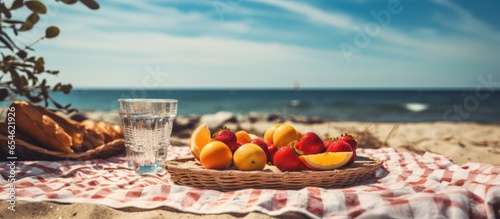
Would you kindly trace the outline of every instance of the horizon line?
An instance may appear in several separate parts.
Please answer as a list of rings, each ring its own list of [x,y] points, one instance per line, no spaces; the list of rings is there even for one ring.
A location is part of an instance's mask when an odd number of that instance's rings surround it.
[[[151,91],[159,90],[157,91],[164,90],[244,90],[298,90],[296,91],[303,90],[425,90],[436,91],[471,90],[475,90],[479,88],[476,86],[474,87],[338,87],[334,88],[330,87],[302,87],[298,88],[288,87],[166,87],[162,88],[130,87],[73,87],[72,91],[73,90],[136,90],[153,90]],[[500,86],[498,87],[493,87],[492,90],[500,90]],[[479,90],[488,89],[483,87],[483,88]]]

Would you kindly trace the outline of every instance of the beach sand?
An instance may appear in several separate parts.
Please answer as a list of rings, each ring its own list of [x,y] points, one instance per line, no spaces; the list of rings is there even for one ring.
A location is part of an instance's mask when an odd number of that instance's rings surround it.
[[[176,146],[187,145],[190,132],[200,123],[206,121],[217,121],[212,123],[211,129],[216,129],[221,126],[226,126],[233,130],[243,129],[255,134],[262,136],[265,130],[275,122],[286,122],[292,124],[303,133],[311,131],[315,132],[323,138],[334,137],[346,132],[354,135],[359,141],[359,147],[372,148],[391,147],[420,154],[430,152],[447,156],[457,164],[462,165],[468,162],[486,163],[500,165],[500,124],[454,123],[447,122],[403,123],[376,123],[354,122],[322,122],[315,119],[296,119],[277,118],[267,115],[227,115],[223,117],[215,115],[203,116],[179,116],[176,120],[175,129],[172,138],[172,144]],[[0,218],[31,218],[35,216],[39,218],[88,218],[115,218],[138,217],[143,219],[152,218],[274,218],[260,213],[251,213],[243,215],[234,214],[212,215],[200,215],[180,212],[174,209],[163,208],[151,210],[135,209],[115,209],[100,205],[84,204],[65,204],[49,202],[19,202],[15,214],[7,210],[7,202],[1,202],[0,207]],[[116,112],[86,112],[83,116],[96,120],[103,120],[107,122],[119,124],[119,118]],[[281,218],[304,218],[299,214],[290,213]],[[224,118],[218,122],[217,118]]]
[[[134,218],[147,219],[158,219],[162,218],[173,219],[191,219],[195,218],[206,219],[253,218],[263,219],[276,218],[257,212],[253,212],[246,214],[226,214],[204,215],[180,212],[175,209],[169,208],[162,208],[150,210],[146,210],[134,208],[118,209],[114,209],[106,206],[94,204],[84,204],[80,203],[72,204],[67,204],[51,202],[34,202],[18,201],[16,204],[16,211],[7,210],[9,203],[4,201],[0,203],[0,218],[13,218],[22,219],[26,218],[49,219],[66,219],[70,218],[75,219],[80,218],[85,219],[89,218],[112,219]],[[295,219],[307,218],[301,214],[289,212],[277,218]]]

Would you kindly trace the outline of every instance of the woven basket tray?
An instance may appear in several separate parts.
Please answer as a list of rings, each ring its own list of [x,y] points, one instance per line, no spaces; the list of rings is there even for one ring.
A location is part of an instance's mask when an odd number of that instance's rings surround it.
[[[299,189],[307,187],[313,187],[332,188],[345,187],[365,180],[372,177],[374,173],[383,163],[379,160],[363,157],[358,157],[355,163],[347,167],[329,171],[312,171],[290,172],[282,172],[272,165],[267,165],[263,171],[214,170],[203,168],[200,163],[192,158],[187,158],[164,162],[163,166],[171,175],[172,181],[180,185],[190,186],[205,189],[211,189],[223,191],[229,191],[249,188],[260,189]]]
[[[10,139],[5,136],[0,136],[0,161],[5,161],[9,156],[16,157],[16,160],[45,160],[49,161],[66,160],[79,160],[100,159],[104,159],[125,152],[124,139],[117,139],[82,153],[66,153],[44,149],[44,148],[25,142],[21,140],[16,140],[14,155],[9,154],[10,151],[7,143]]]

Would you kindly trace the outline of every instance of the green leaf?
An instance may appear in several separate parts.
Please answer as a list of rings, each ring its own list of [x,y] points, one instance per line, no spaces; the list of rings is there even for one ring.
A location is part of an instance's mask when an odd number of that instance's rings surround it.
[[[50,74],[56,75],[60,72],[57,70],[46,70],[46,72]]]
[[[21,24],[25,22],[22,21],[14,20],[6,19],[1,21],[7,23],[12,24]]]
[[[28,46],[27,46],[24,48],[31,51],[35,51],[32,47]]]
[[[57,107],[55,108],[62,109],[63,109],[63,106],[57,102],[51,99],[51,102]]]
[[[3,38],[4,37],[0,35],[0,41],[8,48],[12,51],[13,51],[13,47],[12,46],[7,40]]]
[[[6,89],[0,89],[0,101],[4,101],[8,96],[9,95],[9,91]]]
[[[61,83],[57,83],[53,88],[52,90],[55,92],[62,90],[61,89]]]
[[[33,24],[31,25],[35,25],[39,20],[39,17],[37,13],[33,13],[29,16],[28,17],[25,22],[30,22]]]
[[[21,50],[16,53],[16,54],[19,58],[24,59],[27,57],[27,53],[23,50]]]
[[[35,24],[39,21],[39,18],[38,13],[35,12],[28,16],[26,20],[23,24],[19,30],[20,31],[24,31],[31,30]]]
[[[22,7],[24,3],[24,0],[16,0],[12,3],[11,10],[14,10]]]
[[[71,84],[67,84],[65,85],[61,85],[61,90],[62,90],[64,94],[68,94],[70,93],[72,89],[72,85]]]
[[[78,0],[61,0],[63,3],[71,5],[72,4],[76,3]]]
[[[33,27],[33,23],[29,22],[26,22],[20,27],[19,31],[27,31],[32,29]]]
[[[47,10],[46,6],[41,2],[39,1],[29,1],[25,2],[25,4],[31,11],[42,14],[46,14]]]
[[[35,63],[36,61],[34,56],[30,57],[25,61]]]
[[[28,81],[26,77],[23,75],[20,77],[20,84],[22,87],[26,87],[28,85]]]
[[[95,10],[99,9],[100,6],[99,5],[96,1],[92,0],[80,0],[80,2],[87,6],[89,8]]]
[[[35,63],[34,70],[38,73],[40,73],[44,71],[44,63],[45,65],[43,57],[41,57],[37,59]]]
[[[45,33],[45,37],[51,39],[49,38],[54,38],[58,36],[60,32],[59,28],[55,26],[50,26],[46,29]]]

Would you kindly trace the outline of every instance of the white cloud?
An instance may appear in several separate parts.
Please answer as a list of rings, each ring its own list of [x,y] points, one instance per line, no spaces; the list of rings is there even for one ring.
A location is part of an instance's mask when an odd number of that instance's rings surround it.
[[[372,42],[368,46],[365,50],[376,50],[386,53],[391,53],[405,56],[409,58],[422,57],[428,58],[432,56],[438,59],[444,58],[445,59],[458,58],[462,60],[471,58],[471,55],[478,55],[472,58],[479,59],[484,59],[483,55],[497,50],[487,49],[492,45],[464,36],[459,36],[436,33],[431,35],[427,34],[421,34],[420,28],[415,31],[403,31],[396,28],[392,27],[390,21],[398,16],[393,14],[386,27],[382,26],[378,35],[369,37]],[[367,23],[362,23],[348,15],[341,12],[326,12],[303,3],[284,1],[259,1],[259,2],[279,7],[301,15],[307,17],[311,22],[323,24],[335,28],[347,30],[352,30],[356,28],[363,31]],[[441,4],[457,13],[460,17],[460,21],[451,21],[445,22],[448,26],[466,31],[470,33],[478,34],[486,38],[494,39],[498,41],[500,38],[497,31],[473,17],[466,10],[451,2],[446,0],[435,0],[435,2]],[[402,14],[408,10],[401,4]],[[353,39],[358,32],[351,32]],[[353,40],[345,42],[354,45]],[[374,42],[380,39],[382,42]],[[362,51],[361,56],[364,55]]]
[[[334,13],[330,12],[326,12],[313,7],[305,3],[294,2],[288,1],[274,1],[258,0],[257,2],[264,4],[272,5],[283,9],[291,11],[304,16],[313,22],[320,23],[341,29],[342,30],[346,30],[351,31],[355,23],[350,16],[342,13],[336,12]]]
[[[437,16],[437,21],[449,28],[463,32],[471,35],[480,37],[487,40],[492,41],[495,43],[500,43],[500,34],[497,30],[486,23],[480,20],[475,17],[468,11],[455,3],[451,1],[445,0],[433,0],[433,2],[444,7],[449,10],[455,13],[457,17],[453,19],[441,16]]]
[[[173,7],[157,6],[162,2],[130,1],[115,0],[105,4],[97,11],[90,11],[84,7],[68,7],[50,19],[63,29],[59,38],[41,42],[38,51],[43,53],[50,68],[61,69],[61,81],[72,82],[74,86],[123,87],[140,87],[147,76],[146,67],[161,66],[168,76],[162,85],[169,86],[208,86],[219,87],[223,86],[250,87],[268,86],[291,87],[295,81],[301,81],[301,85],[329,87],[372,86],[377,83],[384,84],[388,81],[398,81],[398,86],[410,86],[416,83],[438,85],[439,81],[427,82],[418,77],[424,74],[438,73],[470,70],[461,66],[470,62],[483,63],[495,59],[497,52],[488,43],[461,35],[447,35],[435,29],[431,31],[404,31],[390,25],[382,29],[381,34],[373,38],[373,42],[356,57],[354,63],[348,64],[340,50],[333,48],[312,48],[304,45],[280,42],[289,39],[300,40],[305,33],[265,25],[266,20],[260,17],[279,16],[253,10],[242,5],[234,11],[250,16],[246,18],[220,20],[209,3],[202,3],[211,11],[185,11]],[[311,23],[324,25],[344,33],[342,37],[354,37],[353,27],[361,27],[365,24],[342,12],[324,11],[307,4],[288,1],[259,1],[260,3],[275,6],[291,12],[287,17],[306,17]],[[267,40],[252,40],[252,36],[260,36]],[[456,65],[448,66],[452,61],[458,61]],[[386,58],[390,55],[397,56],[397,59]]]

